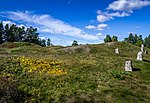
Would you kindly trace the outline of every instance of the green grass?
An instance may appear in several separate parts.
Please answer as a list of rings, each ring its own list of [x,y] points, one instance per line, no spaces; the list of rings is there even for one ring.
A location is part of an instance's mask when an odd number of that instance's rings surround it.
[[[10,102],[14,103],[18,102],[22,102],[29,103],[27,102],[50,103],[149,103],[150,101],[150,54],[144,55],[144,61],[137,61],[136,58],[137,54],[140,50],[140,47],[134,46],[134,45],[122,42],[117,42],[115,43],[86,45],[71,47],[63,47],[59,46],[53,47],[40,47],[40,46],[28,43],[7,43],[0,45],[0,84],[4,84],[0,86],[0,102]],[[15,59],[23,56],[30,58],[39,59],[50,61],[62,62],[61,68],[67,71],[68,75],[48,75],[45,73],[41,75],[34,73],[28,73],[23,69]],[[124,72],[125,60],[131,60],[136,71],[130,72]],[[121,54],[115,54],[114,52],[115,48],[119,48]],[[146,50],[150,53],[150,49],[146,48]],[[16,94],[15,98],[12,94]]]

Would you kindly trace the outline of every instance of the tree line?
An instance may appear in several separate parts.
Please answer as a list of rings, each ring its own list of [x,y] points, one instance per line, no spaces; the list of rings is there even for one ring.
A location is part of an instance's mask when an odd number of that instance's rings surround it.
[[[131,33],[130,33],[128,37],[126,38],[124,38],[124,42],[127,42],[137,46],[141,46],[142,43],[143,45],[144,43],[145,47],[149,47],[150,49],[150,35],[143,39],[142,36],[143,35],[139,35]],[[114,42],[118,41],[118,37],[117,36],[113,36],[111,37],[110,35],[106,35],[106,38],[104,40],[105,43],[110,42]]]
[[[37,44],[43,46],[52,46],[53,44],[51,42],[50,38],[46,39],[48,40],[42,39],[39,38],[39,33],[37,32],[37,28],[30,27],[28,28],[23,27],[25,26],[19,27],[17,25],[13,24],[12,25],[6,24],[5,27],[1,21],[0,23],[0,44],[4,43],[5,42],[28,42]],[[137,46],[141,46],[141,44],[144,44],[145,46],[150,48],[150,35],[143,39],[142,36],[143,35],[139,35],[130,33],[128,37],[126,38],[124,38],[124,42],[127,42]],[[113,36],[111,37],[110,35],[106,35],[106,38],[104,40],[105,43],[110,42],[114,42],[118,41],[118,37],[117,36]],[[78,44],[78,43],[75,39],[72,44],[72,46],[77,46]]]
[[[12,25],[6,24],[5,27],[1,21],[0,23],[0,44],[4,43],[5,42],[28,42],[37,44],[42,46],[46,46],[46,40],[44,39],[40,39],[39,37],[39,33],[37,32],[37,28],[30,27],[28,28],[23,27],[25,26],[19,27],[17,25],[13,24]],[[51,44],[52,46],[51,41],[48,37],[47,44],[49,47]]]

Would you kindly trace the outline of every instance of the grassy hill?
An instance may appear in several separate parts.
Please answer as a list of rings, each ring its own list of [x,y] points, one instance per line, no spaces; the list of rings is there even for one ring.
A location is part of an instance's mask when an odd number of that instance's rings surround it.
[[[141,48],[124,42],[117,42],[115,43],[111,43],[91,45],[85,45],[70,47],[63,47],[59,46],[53,47],[41,47],[37,45],[28,43],[5,43],[0,46],[0,102],[12,102],[12,103],[22,102],[29,103],[27,102],[58,103],[97,103],[150,103],[150,49],[145,48],[149,54],[144,54],[143,61],[137,61],[136,57]],[[134,72],[124,72],[125,61],[130,60],[133,62]],[[120,54],[115,54],[114,52],[115,48],[119,48]]]

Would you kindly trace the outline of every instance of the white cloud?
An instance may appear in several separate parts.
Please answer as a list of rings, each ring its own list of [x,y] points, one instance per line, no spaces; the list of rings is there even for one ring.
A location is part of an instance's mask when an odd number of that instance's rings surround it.
[[[97,30],[103,31],[101,30],[103,30],[107,27],[109,26],[106,24],[100,24],[97,26]]]
[[[88,29],[95,29],[99,31],[103,31],[104,29],[108,27],[108,25],[106,24],[100,24],[97,26],[89,25],[85,27]]]
[[[98,10],[97,13],[98,14],[97,17],[97,21],[102,22],[104,22],[109,21],[114,19],[114,17],[123,17],[130,16],[131,13],[133,13],[133,10],[142,8],[143,7],[150,5],[150,1],[146,0],[118,0],[116,1],[115,1],[110,4],[109,5],[106,9],[108,11],[104,12],[100,11],[102,10]]]
[[[38,37],[42,40],[45,39],[46,41],[46,38],[44,37]]]
[[[10,27],[10,25],[15,24],[14,22],[10,21],[2,21],[3,25],[5,26],[7,23]]]
[[[111,13],[107,12],[103,12],[99,10],[96,12],[98,13],[97,17],[97,21],[102,22],[104,22],[114,19],[114,17],[121,17],[130,16],[130,14],[126,12],[117,12]]]
[[[101,33],[100,33],[96,34],[96,35],[103,40],[105,37],[106,36]]]
[[[89,25],[84,28],[91,29],[96,29],[96,27],[92,25]]]
[[[133,10],[142,8],[142,7],[150,5],[150,1],[146,0],[119,0],[115,1],[111,4],[109,5],[107,9],[110,10],[125,11],[133,11]]]
[[[27,28],[28,27],[22,24],[16,24],[15,22],[9,21],[2,21],[4,26],[7,24],[10,26],[13,24],[14,24],[18,27],[20,27],[24,26],[26,31]]]
[[[49,15],[36,15],[28,11],[24,12],[19,12],[21,11],[14,12],[13,11],[5,13],[5,16],[10,19],[18,22],[25,23],[27,25],[28,25],[32,26],[37,27],[40,32],[48,32],[54,34],[60,34],[70,36],[72,36],[85,39],[92,40],[97,40],[98,38],[97,36],[91,35],[86,33],[82,30],[78,28],[72,26],[60,20],[54,18]]]

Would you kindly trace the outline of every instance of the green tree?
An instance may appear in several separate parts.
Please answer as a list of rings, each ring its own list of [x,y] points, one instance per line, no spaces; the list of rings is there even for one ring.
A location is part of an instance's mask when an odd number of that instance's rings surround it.
[[[4,39],[7,43],[8,42],[10,41],[10,32],[9,25],[7,24],[5,26],[4,35]]]
[[[144,39],[144,45],[149,48],[150,48],[150,35]]]
[[[106,35],[106,38],[104,40],[105,43],[110,42],[112,42],[111,36],[110,35]]]
[[[47,40],[47,46],[51,46],[51,41],[49,37]]]
[[[130,33],[128,38],[128,42],[132,44],[134,44],[134,40],[135,42],[134,37],[132,33]]]
[[[16,42],[22,42],[24,38],[25,32],[25,27],[23,26],[21,27],[17,27],[15,39]]]
[[[26,42],[28,42],[38,44],[39,43],[39,39],[38,35],[40,34],[37,33],[37,29],[32,27],[29,28],[28,27],[25,33],[24,40]]]
[[[39,40],[41,46],[45,47],[46,45],[46,40],[44,39],[41,40],[40,38],[40,42]]]
[[[118,37],[117,36],[113,36],[112,38],[112,42],[114,42],[118,41]]]
[[[16,33],[17,29],[17,26],[14,24],[13,23],[10,27],[9,33],[10,32],[8,37],[9,37],[8,43],[9,42],[14,42],[16,37],[17,31]]]
[[[136,44],[138,40],[138,35],[136,33],[134,36],[134,43],[132,44]]]
[[[72,46],[77,46],[78,44],[78,43],[75,39],[72,44]]]
[[[0,43],[1,45],[4,41],[3,40],[4,31],[3,24],[1,21],[0,26]]]
[[[140,46],[144,43],[143,42],[142,35],[140,35],[139,34],[138,39],[135,45]]]

